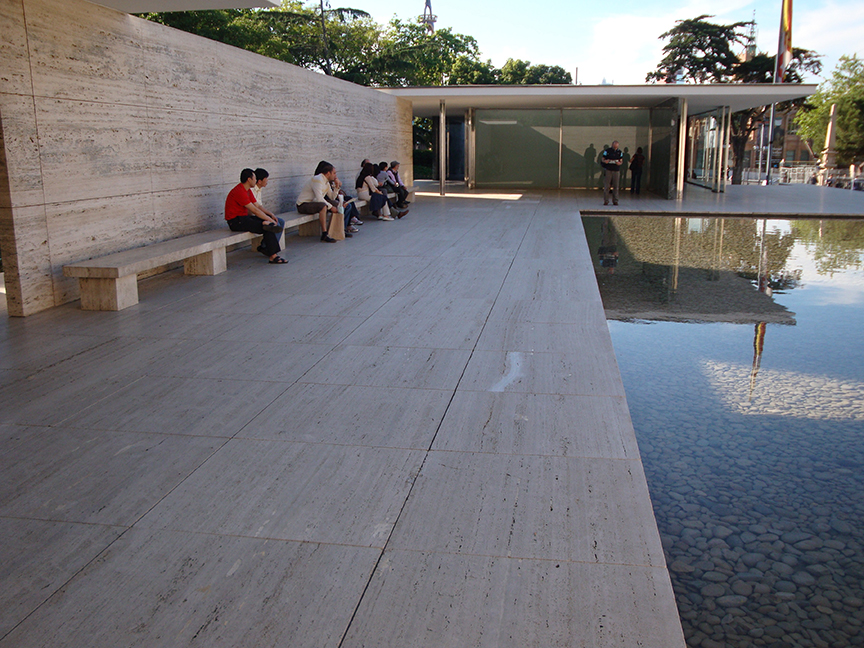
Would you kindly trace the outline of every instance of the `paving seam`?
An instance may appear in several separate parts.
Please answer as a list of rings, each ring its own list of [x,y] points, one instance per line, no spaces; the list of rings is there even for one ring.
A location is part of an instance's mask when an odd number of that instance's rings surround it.
[[[485,328],[489,321],[489,317],[501,293],[518,254],[530,229],[537,211],[542,203],[542,199],[537,204],[526,227],[521,240],[514,252],[506,273],[503,276],[500,287],[484,321],[483,326],[466,361],[459,379],[453,389],[451,396],[432,437],[419,468],[393,524],[366,583],[336,648],[342,648],[343,644],[363,602],[401,517],[405,509],[425,463],[428,458],[446,416],[458,391],[459,387]]]

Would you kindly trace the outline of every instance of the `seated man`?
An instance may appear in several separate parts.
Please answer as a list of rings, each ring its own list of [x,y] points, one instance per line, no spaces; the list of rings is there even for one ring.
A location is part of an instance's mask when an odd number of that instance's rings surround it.
[[[297,199],[297,212],[303,214],[318,214],[320,224],[322,232],[320,240],[324,242],[336,242],[328,235],[327,218],[328,211],[338,215],[337,200],[338,193],[342,183],[338,178],[335,168],[332,164],[322,161],[317,168],[318,173],[309,180],[300,192]]]
[[[257,250],[268,257],[271,264],[286,264],[287,260],[278,256],[280,249],[277,234],[282,231],[282,227],[274,218],[263,211],[255,204],[256,200],[251,191],[257,180],[252,169],[247,168],[242,170],[240,177],[240,183],[231,190],[226,198],[225,209],[225,217],[229,227],[233,231],[245,231],[263,235],[263,241]]]
[[[262,198],[262,190],[268,185],[269,172],[262,168],[256,168],[254,172],[256,179],[256,183],[251,189],[252,194],[256,200],[255,204],[266,214],[278,222],[278,224],[284,228],[284,220],[276,216],[264,206]]]
[[[399,161],[394,160],[390,163],[390,167],[387,172],[388,178],[388,183],[392,185],[393,189],[397,195],[398,200],[396,206],[400,208],[406,208],[409,201],[407,201],[408,191],[400,177],[398,171],[400,165]]]

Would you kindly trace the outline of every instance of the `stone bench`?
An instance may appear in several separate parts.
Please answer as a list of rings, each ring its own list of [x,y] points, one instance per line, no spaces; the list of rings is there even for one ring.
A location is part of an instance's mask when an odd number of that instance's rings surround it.
[[[226,250],[228,246],[253,240],[258,236],[247,232],[235,232],[219,229],[186,236],[63,266],[63,276],[78,278],[82,310],[119,311],[138,303],[137,274],[179,261],[184,261],[184,273],[191,275],[216,275],[227,269]]]
[[[413,202],[416,198],[414,195],[416,192],[416,187],[412,186],[404,188],[408,191],[407,198],[409,202]],[[387,190],[385,193],[388,199],[394,199],[398,197],[396,193],[391,190]]]
[[[138,303],[137,274],[183,260],[185,274],[210,276],[222,273],[227,269],[226,248],[250,241],[255,248],[260,242],[262,236],[248,232],[234,232],[228,229],[218,229],[185,236],[63,266],[63,276],[78,278],[81,300],[81,308],[85,310],[118,311]],[[317,215],[305,215],[293,212],[276,215],[284,220],[286,231],[296,227],[300,236],[309,236],[321,234]]]
[[[298,236],[320,236],[321,230],[317,214],[309,215],[303,215],[296,212],[292,212],[288,214],[282,214],[278,215],[285,220],[285,230],[289,229],[289,222],[286,216],[297,216],[290,222],[298,224]],[[359,213],[362,208],[366,205],[366,201],[353,198],[345,201],[345,205],[353,203],[357,208]]]

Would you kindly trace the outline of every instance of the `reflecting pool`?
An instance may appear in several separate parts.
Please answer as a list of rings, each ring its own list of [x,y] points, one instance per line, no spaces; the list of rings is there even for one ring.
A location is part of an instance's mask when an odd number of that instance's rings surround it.
[[[741,646],[802,647],[864,646],[864,280],[864,221],[835,220],[779,221],[774,220],[616,217],[583,219],[643,461],[688,645],[709,648]]]

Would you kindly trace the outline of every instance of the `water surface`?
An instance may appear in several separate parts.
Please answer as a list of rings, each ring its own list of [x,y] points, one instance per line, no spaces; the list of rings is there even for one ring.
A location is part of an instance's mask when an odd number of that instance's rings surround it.
[[[864,333],[864,221],[806,221],[616,217],[583,219],[643,461],[688,645],[709,648],[729,646],[864,646]]]

